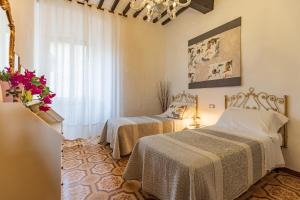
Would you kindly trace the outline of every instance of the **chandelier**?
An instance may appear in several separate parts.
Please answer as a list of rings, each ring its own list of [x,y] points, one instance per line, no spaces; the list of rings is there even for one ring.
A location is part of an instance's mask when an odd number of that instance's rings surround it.
[[[149,22],[156,18],[160,19],[163,12],[166,10],[168,14],[170,19],[172,19],[172,20],[176,18],[176,14],[179,8],[190,6],[191,0],[187,0],[184,2],[179,1],[181,0],[143,0],[139,3],[135,0],[131,0],[130,3],[130,7],[135,10],[140,10],[146,7],[147,11],[147,21]]]

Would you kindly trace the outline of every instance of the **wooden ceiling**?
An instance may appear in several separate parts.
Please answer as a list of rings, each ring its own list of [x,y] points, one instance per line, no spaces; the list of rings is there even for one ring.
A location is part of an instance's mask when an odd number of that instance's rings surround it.
[[[112,13],[117,13],[121,16],[126,17],[131,16],[135,18],[140,18],[146,21],[147,19],[146,13],[146,9],[142,9],[137,11],[130,8],[130,0],[74,0],[78,3],[83,5],[86,4],[90,6],[96,6],[97,8],[98,9],[103,11],[106,10]],[[190,7],[198,11],[204,14],[208,13],[214,9],[214,0],[192,0]],[[167,15],[167,11],[165,11],[161,14],[161,18],[156,18],[151,22],[156,23],[160,23],[163,25],[165,25],[172,21]],[[189,8],[189,7],[185,7],[180,9],[177,11],[177,16],[181,14],[186,10]]]

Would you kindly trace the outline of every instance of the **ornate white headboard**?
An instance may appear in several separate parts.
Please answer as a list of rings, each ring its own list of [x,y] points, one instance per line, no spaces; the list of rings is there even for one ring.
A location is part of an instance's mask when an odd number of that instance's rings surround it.
[[[240,92],[234,95],[229,96],[225,96],[225,108],[234,107],[247,109],[264,110],[268,111],[271,110],[278,112],[285,115],[286,116],[288,116],[288,96],[286,95],[279,97],[275,95],[271,95],[265,92],[263,92],[255,93],[255,89],[250,87],[249,91],[245,92]],[[282,134],[283,138],[283,147],[287,149],[287,125],[285,125],[280,132]]]

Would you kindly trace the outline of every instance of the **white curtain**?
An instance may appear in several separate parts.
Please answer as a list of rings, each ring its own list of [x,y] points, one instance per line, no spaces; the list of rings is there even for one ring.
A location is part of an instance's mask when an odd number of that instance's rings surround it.
[[[94,8],[77,4],[75,1],[71,2],[62,0],[38,0],[36,8],[36,39],[35,66],[39,75],[45,74],[51,88],[57,95],[54,101],[53,108],[65,118],[64,127],[64,135],[69,139],[93,137],[99,135],[106,120],[110,118],[119,116],[120,71],[119,54],[119,29],[120,25],[119,18],[109,13],[100,11]]]

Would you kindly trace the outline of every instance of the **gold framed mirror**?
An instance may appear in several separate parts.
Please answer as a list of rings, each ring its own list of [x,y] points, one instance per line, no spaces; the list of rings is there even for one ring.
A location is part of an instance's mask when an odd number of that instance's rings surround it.
[[[6,14],[8,22],[8,26],[10,30],[9,47],[9,67],[10,67],[12,71],[14,71],[15,55],[15,49],[14,51],[15,45],[15,28],[14,21],[13,21],[11,9],[10,4],[8,0],[0,0],[0,6]]]

